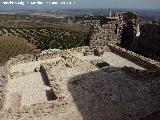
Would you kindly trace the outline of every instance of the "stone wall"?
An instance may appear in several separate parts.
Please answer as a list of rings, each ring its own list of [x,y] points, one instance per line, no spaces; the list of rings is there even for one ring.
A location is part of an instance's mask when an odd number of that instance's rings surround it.
[[[144,70],[136,69],[132,67],[123,67],[122,69],[129,72],[133,72],[138,75],[139,75],[139,77],[143,80],[144,79],[145,80],[153,78],[156,76],[160,76],[160,69],[148,70]]]
[[[103,48],[105,46],[109,43],[113,43],[117,44],[120,43],[121,33],[123,26],[123,21],[122,14],[118,14],[116,18],[114,14],[113,16],[109,18],[110,17],[106,17],[100,20],[100,22],[92,25],[92,34],[90,42],[90,46],[94,48],[101,47]]]
[[[124,48],[111,44],[109,44],[109,46],[112,52],[113,52],[120,55],[121,56],[126,58],[136,63],[137,64],[138,64],[146,68],[151,69],[160,69],[160,62],[154,60],[149,58],[147,58],[141,55],[135,53]]]
[[[6,62],[5,66],[6,70],[6,73],[9,73],[10,67],[18,64],[20,64],[36,61],[50,59],[58,57],[60,57],[65,54],[71,52],[78,52],[82,53],[88,50],[90,50],[90,47],[88,46],[82,46],[84,47],[79,47],[65,50],[55,49],[51,49],[43,51],[35,55],[26,54],[22,55],[19,55],[13,58],[10,58],[10,60]]]
[[[47,77],[49,84],[52,88],[56,96],[58,101],[63,101],[65,97],[64,95],[63,97],[63,93],[59,86],[59,84],[57,83],[61,82],[52,75],[51,74],[50,65],[48,64],[43,64],[45,65],[41,65],[41,72],[43,72]],[[53,63],[55,66],[62,63],[63,64],[62,60],[60,63],[60,60],[58,64],[54,63]]]
[[[92,48],[96,48],[98,47],[102,48],[108,44],[121,44],[122,40],[122,32],[124,35],[126,31],[124,31],[124,29],[129,27],[131,27],[127,25],[131,24],[133,27],[133,31],[136,36],[136,28],[138,23],[138,19],[137,15],[131,12],[127,13],[119,14],[115,14],[111,17],[107,17],[103,19],[98,23],[92,24],[92,30],[91,28],[92,34],[90,39],[90,45]]]
[[[101,25],[100,23],[95,25],[92,26],[94,26],[90,42],[90,46],[94,48],[100,47],[104,48],[103,47],[109,43],[116,43],[114,44],[120,43],[120,36],[121,38],[120,33],[122,28],[121,21],[122,20],[107,20],[109,21],[105,24],[103,24]]]

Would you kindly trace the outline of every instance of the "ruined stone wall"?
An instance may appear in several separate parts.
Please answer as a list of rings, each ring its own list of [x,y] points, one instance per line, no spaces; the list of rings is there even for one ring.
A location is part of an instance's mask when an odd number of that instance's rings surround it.
[[[2,76],[4,78],[0,79],[1,80],[0,93],[0,111],[3,105],[4,99],[4,97],[5,86],[6,80],[6,72],[4,71],[6,71],[4,67],[3,71]]]
[[[102,48],[108,44],[121,44],[122,40],[122,35],[125,34],[126,31],[124,31],[125,28],[129,28],[132,27],[131,30],[133,29],[133,33],[136,35],[137,26],[138,22],[138,16],[135,14],[131,12],[128,13],[118,14],[116,16],[116,14],[111,17],[107,17],[101,20],[99,21],[101,22],[94,23],[92,26],[91,24],[92,28],[91,30],[92,32],[90,43],[90,46],[93,48],[98,48],[96,47]],[[131,26],[128,25],[132,24],[131,25]],[[126,41],[129,42],[129,41],[130,40]]]
[[[7,81],[11,76],[13,78],[20,75],[24,74],[23,71],[20,71],[16,73],[10,73],[10,71],[11,67],[15,65],[20,64],[36,61],[50,59],[58,57],[60,57],[69,53],[70,52],[77,52],[84,53],[89,50],[90,51],[91,51],[89,46],[85,46],[83,47],[74,48],[65,50],[54,49],[50,49],[45,51],[43,51],[39,53],[34,56],[29,54],[19,55],[13,58],[10,58],[10,60],[6,62],[5,67],[5,73],[4,71],[5,75],[4,76]]]
[[[90,42],[90,46],[94,48],[100,47],[102,48],[109,43],[116,43],[114,44],[120,43],[120,40],[121,36],[120,36],[123,25],[122,27],[122,20],[107,20],[107,23],[105,24],[98,23],[93,25],[93,30]]]
[[[80,47],[63,50],[57,49],[51,49],[43,51],[39,54],[37,54],[37,60],[42,60],[54,58],[63,56],[64,55],[67,53],[72,52],[76,52],[83,53],[87,51],[91,51],[90,46],[82,46],[84,47]]]
[[[56,66],[59,65],[64,65],[64,61],[62,60],[60,61],[59,61],[55,63],[45,64],[41,65],[41,72],[42,72],[46,75],[50,86],[53,90],[56,96],[58,101],[61,101],[65,99],[63,98],[65,98],[61,89],[60,88],[58,83],[61,82],[57,79],[56,78],[56,77],[52,75],[51,76],[51,72],[50,68],[51,66],[54,67],[52,65]]]
[[[122,56],[123,57],[124,57],[136,63],[137,64],[138,64],[146,68],[151,69],[160,69],[160,62],[154,60],[149,58],[147,58],[141,55],[135,53],[124,48],[111,44],[109,44],[109,46],[112,52],[113,52]]]
[[[50,59],[58,57],[60,57],[65,54],[69,52],[78,52],[82,53],[88,50],[90,50],[90,47],[88,46],[82,46],[84,47],[79,47],[65,50],[55,49],[51,49],[43,51],[35,55],[26,54],[22,55],[19,55],[13,58],[10,58],[10,60],[6,62],[5,66],[6,70],[6,73],[8,73],[10,69],[10,67],[18,64],[20,64],[36,61]]]
[[[91,32],[92,30],[92,34],[90,40],[91,38],[90,42],[90,46],[93,48],[98,48],[96,47],[102,48],[108,44],[110,43],[115,44],[120,44],[121,40],[121,33],[123,28],[124,22],[123,18],[123,14],[115,14],[113,15],[111,16],[113,17],[106,17],[102,19],[98,22],[93,24],[92,27]]]

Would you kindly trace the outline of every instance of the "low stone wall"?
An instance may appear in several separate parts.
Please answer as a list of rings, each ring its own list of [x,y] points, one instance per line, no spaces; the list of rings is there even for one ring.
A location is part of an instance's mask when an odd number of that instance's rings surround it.
[[[9,74],[10,68],[15,65],[20,64],[36,61],[50,59],[63,56],[67,54],[72,52],[73,53],[79,52],[80,53],[88,55],[88,54],[90,55],[94,55],[94,49],[92,49],[88,46],[82,46],[84,47],[79,47],[65,50],[55,49],[51,49],[43,51],[35,55],[26,54],[22,55],[19,55],[13,58],[10,58],[10,60],[6,62],[5,66],[6,70],[6,74],[10,75]],[[109,47],[107,46],[106,46],[102,49],[105,51],[110,51]],[[101,49],[100,51],[102,51]]]
[[[80,47],[63,50],[57,49],[52,49],[44,51],[43,51],[40,53],[36,55],[36,60],[42,60],[49,59],[53,58],[60,57],[68,53],[73,52],[73,53],[76,52],[83,53],[89,50],[91,50],[89,46],[82,46],[84,47]]]
[[[63,51],[59,49],[49,49],[51,50],[47,50],[43,51],[40,53],[36,55],[36,59],[37,61],[40,60],[44,60],[54,58],[61,56],[61,53],[62,55]]]
[[[6,79],[5,69],[3,65],[1,68],[0,66],[0,73],[1,71],[0,76],[0,110],[1,110],[3,103],[3,97],[4,99],[3,95],[4,97],[3,91],[4,93],[4,88],[6,81],[5,77]]]
[[[26,54],[22,55],[19,55],[13,58],[9,58],[11,59],[7,61],[5,65],[5,76],[4,76],[6,80],[9,79],[9,75],[11,74],[10,71],[11,67],[18,64],[21,64],[35,61],[44,60],[53,58],[60,57],[67,54],[71,52],[78,52],[82,53],[88,50],[90,50],[90,47],[88,46],[82,46],[84,47],[79,47],[65,50],[55,49],[51,49],[43,51],[35,55]]]
[[[126,58],[132,61],[137,64],[139,64],[139,65],[149,69],[160,69],[160,62],[154,60],[149,58],[147,58],[141,55],[135,53],[124,48],[122,48],[118,46],[111,44],[107,45],[110,47],[111,51],[115,53],[120,55],[121,56]]]
[[[63,104],[67,105],[68,104],[66,99],[65,98],[65,97],[61,89],[59,84],[60,80],[59,80],[53,75],[51,75],[51,66],[54,67],[52,65],[56,66],[57,65],[65,65],[64,61],[61,60],[53,63],[45,64],[41,65],[41,72],[43,72],[46,76],[49,83],[50,88],[51,87],[57,98],[56,102],[57,101],[58,101]]]
[[[8,74],[9,76],[10,72],[10,68],[15,65],[20,64],[31,62],[36,61],[49,59],[58,57],[62,57],[61,56],[70,52],[78,52],[82,53],[85,52],[85,51],[90,49],[90,47],[88,46],[82,46],[84,47],[79,47],[65,50],[55,49],[51,49],[43,51],[35,55],[26,54],[22,55],[19,55],[13,58],[9,58],[11,59],[7,61],[5,65],[5,68],[6,72],[5,70],[6,75]],[[8,76],[5,77],[8,78]]]
[[[25,114],[28,113],[26,114],[33,116],[31,117],[35,116],[37,117],[49,115],[54,115],[59,113],[62,112],[62,109],[65,109],[67,104],[64,102],[59,101],[55,100],[56,101],[51,101],[43,103],[39,103],[31,106],[30,107],[28,106],[27,108],[27,106],[20,109],[21,114],[21,116],[22,114],[21,119],[24,113]]]
[[[13,66],[13,65],[25,63],[35,61],[36,59],[34,55],[26,54],[22,55],[20,55],[13,57],[15,58],[11,58],[9,59],[11,60],[7,61],[7,66],[9,64]]]
[[[81,53],[85,52],[85,51],[90,49],[90,46],[82,46],[84,47],[80,47],[68,49],[72,52],[76,51],[74,52],[80,52]]]
[[[44,71],[48,77],[48,82],[49,80],[50,85],[52,88],[56,96],[58,101],[66,101],[65,98],[65,97],[59,85],[59,80],[58,80],[53,76],[50,74],[50,70],[45,70],[47,71]],[[67,102],[66,103],[67,105]]]
[[[137,69],[130,67],[123,67],[122,69],[129,72],[133,72],[138,75],[139,75],[140,78],[145,80],[150,79],[156,76],[160,76],[160,69],[150,70],[143,70]]]

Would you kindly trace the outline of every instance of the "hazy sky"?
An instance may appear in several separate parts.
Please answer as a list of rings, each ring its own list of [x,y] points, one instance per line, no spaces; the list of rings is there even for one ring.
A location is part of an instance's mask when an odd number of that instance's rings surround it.
[[[57,5],[53,5],[49,4],[45,5],[46,4],[40,5],[33,5],[27,4],[23,6],[19,5],[5,5],[1,3],[5,1],[10,2],[8,1],[16,2],[21,1],[26,2],[30,2],[30,1],[34,2],[39,1],[37,0],[0,0],[0,10],[4,10],[9,9],[9,10],[16,9],[42,9],[51,8],[55,9],[71,8],[89,8],[130,8],[147,9],[160,9],[160,0],[39,0],[40,1],[47,2],[52,1],[50,2],[57,1],[59,4]],[[70,5],[59,5],[61,4],[59,3],[63,1],[66,2],[75,1],[75,6],[74,4]]]
[[[107,8],[105,7],[109,8],[107,7],[114,8],[134,8],[145,9],[143,8],[148,9],[160,9],[160,0],[81,0],[77,0],[77,2],[79,1],[79,5],[83,7],[92,7],[97,8],[95,7],[102,8]]]

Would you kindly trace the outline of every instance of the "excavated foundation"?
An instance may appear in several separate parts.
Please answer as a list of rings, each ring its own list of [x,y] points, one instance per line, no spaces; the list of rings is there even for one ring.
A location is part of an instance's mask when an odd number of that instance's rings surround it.
[[[18,64],[11,66],[7,84],[6,83],[5,100],[4,98],[3,113],[4,113],[2,118],[5,120],[16,119],[31,119],[39,117],[45,120],[57,119],[62,120],[67,119],[65,120],[76,119],[80,120],[87,119],[99,119],[104,120],[107,118],[108,120],[113,119],[113,120],[122,119],[129,119],[130,116],[134,119],[138,119],[151,113],[157,111],[159,102],[157,98],[160,96],[156,93],[152,93],[151,91],[158,92],[154,82],[155,82],[159,79],[159,75],[154,77],[147,78],[147,74],[148,70],[142,66],[139,65],[131,61],[112,52],[105,52],[101,55],[97,56],[93,54],[87,55],[77,51],[73,52],[74,51],[65,52],[57,57],[28,62],[24,63]],[[153,102],[150,100],[154,99]]]

